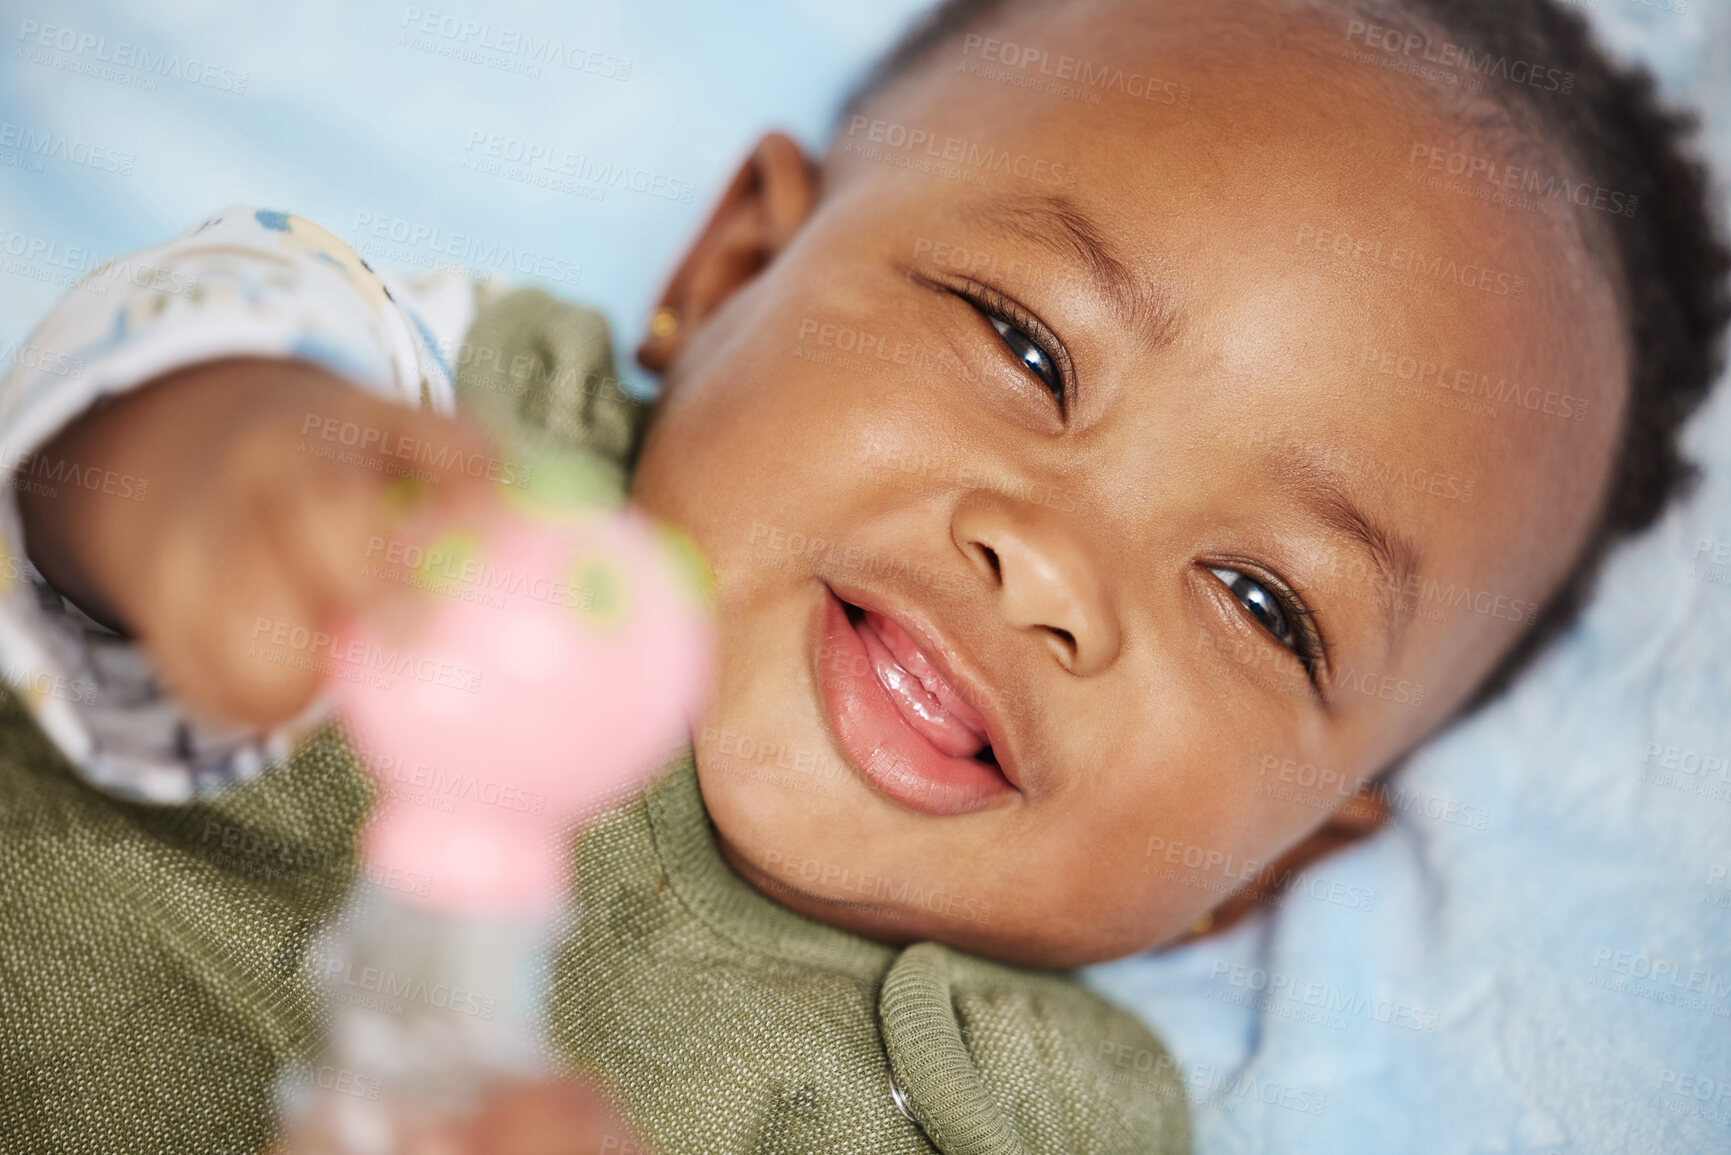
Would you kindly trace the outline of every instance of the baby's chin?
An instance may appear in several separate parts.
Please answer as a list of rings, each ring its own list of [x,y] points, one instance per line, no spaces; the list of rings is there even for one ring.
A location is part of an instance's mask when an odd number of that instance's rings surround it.
[[[982,903],[969,908],[964,903],[943,914],[931,914],[920,909],[867,902],[846,893],[829,893],[807,888],[756,868],[753,854],[736,850],[724,835],[718,839],[724,858],[742,878],[771,900],[808,918],[896,948],[926,940],[1014,966],[1037,969],[1066,969],[1107,962],[1139,952],[1149,944],[1141,941],[1109,942],[1090,936],[1084,939],[1071,932],[1056,933],[1037,922],[1024,925],[1005,916],[998,922],[1002,907],[995,905],[981,918]],[[1021,912],[1022,919],[1033,912]]]
[[[765,897],[814,920],[896,948],[926,940],[1016,966],[1041,969],[1072,968],[1117,960],[1179,937],[1195,920],[1196,912],[1177,912],[1153,924],[1134,911],[1103,909],[1099,893],[1030,900],[1027,871],[1006,879],[967,872],[971,882],[953,886],[940,881],[923,887],[913,880],[936,877],[935,873],[901,868],[861,849],[857,825],[845,812],[803,812],[772,818],[753,802],[755,791],[731,769],[705,774],[701,758],[698,767],[721,855],[734,872]],[[947,872],[956,869],[958,853],[937,834],[924,833],[909,855],[943,863]],[[797,842],[787,839],[785,829],[797,830]],[[1160,902],[1156,894],[1144,911]]]

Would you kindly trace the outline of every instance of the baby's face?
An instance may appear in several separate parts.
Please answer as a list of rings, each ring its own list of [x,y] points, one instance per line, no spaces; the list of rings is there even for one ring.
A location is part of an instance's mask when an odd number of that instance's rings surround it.
[[[1619,422],[1625,350],[1613,301],[1555,201],[1546,217],[1430,186],[1427,148],[1490,155],[1441,113],[1425,83],[1343,58],[1347,18],[1299,18],[1207,2],[1132,17],[1105,7],[1023,20],[946,51],[839,136],[823,169],[824,197],[789,246],[694,332],[677,357],[636,478],[637,499],[693,534],[717,571],[722,660],[715,698],[694,740],[702,789],[728,861],[764,893],[819,919],[890,942],[929,938],[1025,964],[1072,965],[1116,957],[1171,939],[1306,833],[1457,708],[1555,586],[1590,527]],[[1050,80],[1100,102],[1025,87]],[[1124,77],[1089,88],[1103,67]]]

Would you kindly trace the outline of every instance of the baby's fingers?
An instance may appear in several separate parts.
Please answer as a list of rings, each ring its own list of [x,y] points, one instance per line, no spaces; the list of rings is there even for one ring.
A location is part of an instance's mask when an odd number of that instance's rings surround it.
[[[430,1116],[415,1108],[394,1112],[389,1148],[394,1155],[652,1155],[652,1151],[627,1128],[596,1088],[573,1079],[514,1084],[492,1090],[473,1113],[461,1118]],[[345,1141],[335,1119],[329,1113],[299,1120],[271,1155],[357,1155],[354,1143]],[[376,1138],[363,1144],[367,1152],[380,1149]]]
[[[335,622],[401,595],[408,575],[404,562],[444,526],[475,521],[497,498],[488,477],[500,474],[499,458],[479,431],[465,422],[393,407],[379,407],[370,416],[390,428],[372,440],[378,448],[333,461],[302,461],[297,483],[279,491],[280,499],[265,520],[285,564],[299,576],[323,621]]]
[[[597,1089],[574,1079],[510,1085],[491,1094],[471,1121],[462,1128],[463,1143],[457,1148],[465,1155],[600,1155],[604,1152],[650,1155],[649,1150],[632,1134]]]
[[[416,596],[400,560],[406,543],[451,519],[471,514],[491,498],[485,477],[486,442],[466,424],[353,394],[340,396],[338,442],[354,440],[354,453],[325,454],[302,442],[291,453],[254,451],[230,501],[222,501],[202,523],[204,539],[191,545],[177,581],[160,582],[159,620],[188,628],[185,642],[163,637],[157,644],[163,670],[189,708],[235,723],[268,729],[301,715],[330,678],[357,674],[336,650],[338,633],[358,615],[383,612]]]
[[[287,722],[302,713],[318,694],[330,665],[330,639],[305,585],[267,550],[237,550],[223,579],[202,588],[190,584],[176,591],[176,601],[198,600],[199,604],[169,607],[162,619],[180,624],[181,636],[169,645],[147,636],[163,684],[191,713],[207,720],[265,729]]]

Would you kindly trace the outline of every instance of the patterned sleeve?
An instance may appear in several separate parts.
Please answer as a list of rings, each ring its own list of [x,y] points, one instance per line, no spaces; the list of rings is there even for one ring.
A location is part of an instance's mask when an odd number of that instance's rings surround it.
[[[45,581],[26,556],[16,495],[80,484],[121,501],[145,499],[150,479],[117,475],[37,452],[94,402],[188,365],[236,355],[313,360],[367,391],[446,413],[456,406],[450,360],[476,310],[476,289],[462,277],[442,272],[408,285],[388,284],[338,238],[303,218],[275,211],[233,206],[211,216],[177,240],[104,264],[72,289],[18,348],[0,383],[0,670],[56,745],[91,782],[106,790],[148,802],[179,803],[254,774],[288,754],[295,740],[326,713],[321,703],[295,722],[267,733],[220,728],[191,719],[161,690],[143,647],[93,621]]]

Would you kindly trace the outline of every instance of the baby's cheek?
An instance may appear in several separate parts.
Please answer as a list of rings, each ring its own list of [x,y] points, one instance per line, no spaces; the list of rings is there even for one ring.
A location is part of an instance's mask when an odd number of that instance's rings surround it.
[[[1096,883],[1097,892],[1125,904],[1124,919],[1141,920],[1149,942],[1169,940],[1238,892],[1266,882],[1282,852],[1322,824],[1356,792],[1358,774],[1329,756],[1298,753],[1289,728],[1240,710],[1229,712],[1233,724],[1217,727],[1195,722],[1181,728],[1169,717],[1162,732],[1193,734],[1194,742],[1182,747],[1168,741],[1161,757],[1144,763],[1092,803],[1095,844],[1105,852],[1104,870],[1123,870],[1128,885],[1115,885],[1109,875]]]

